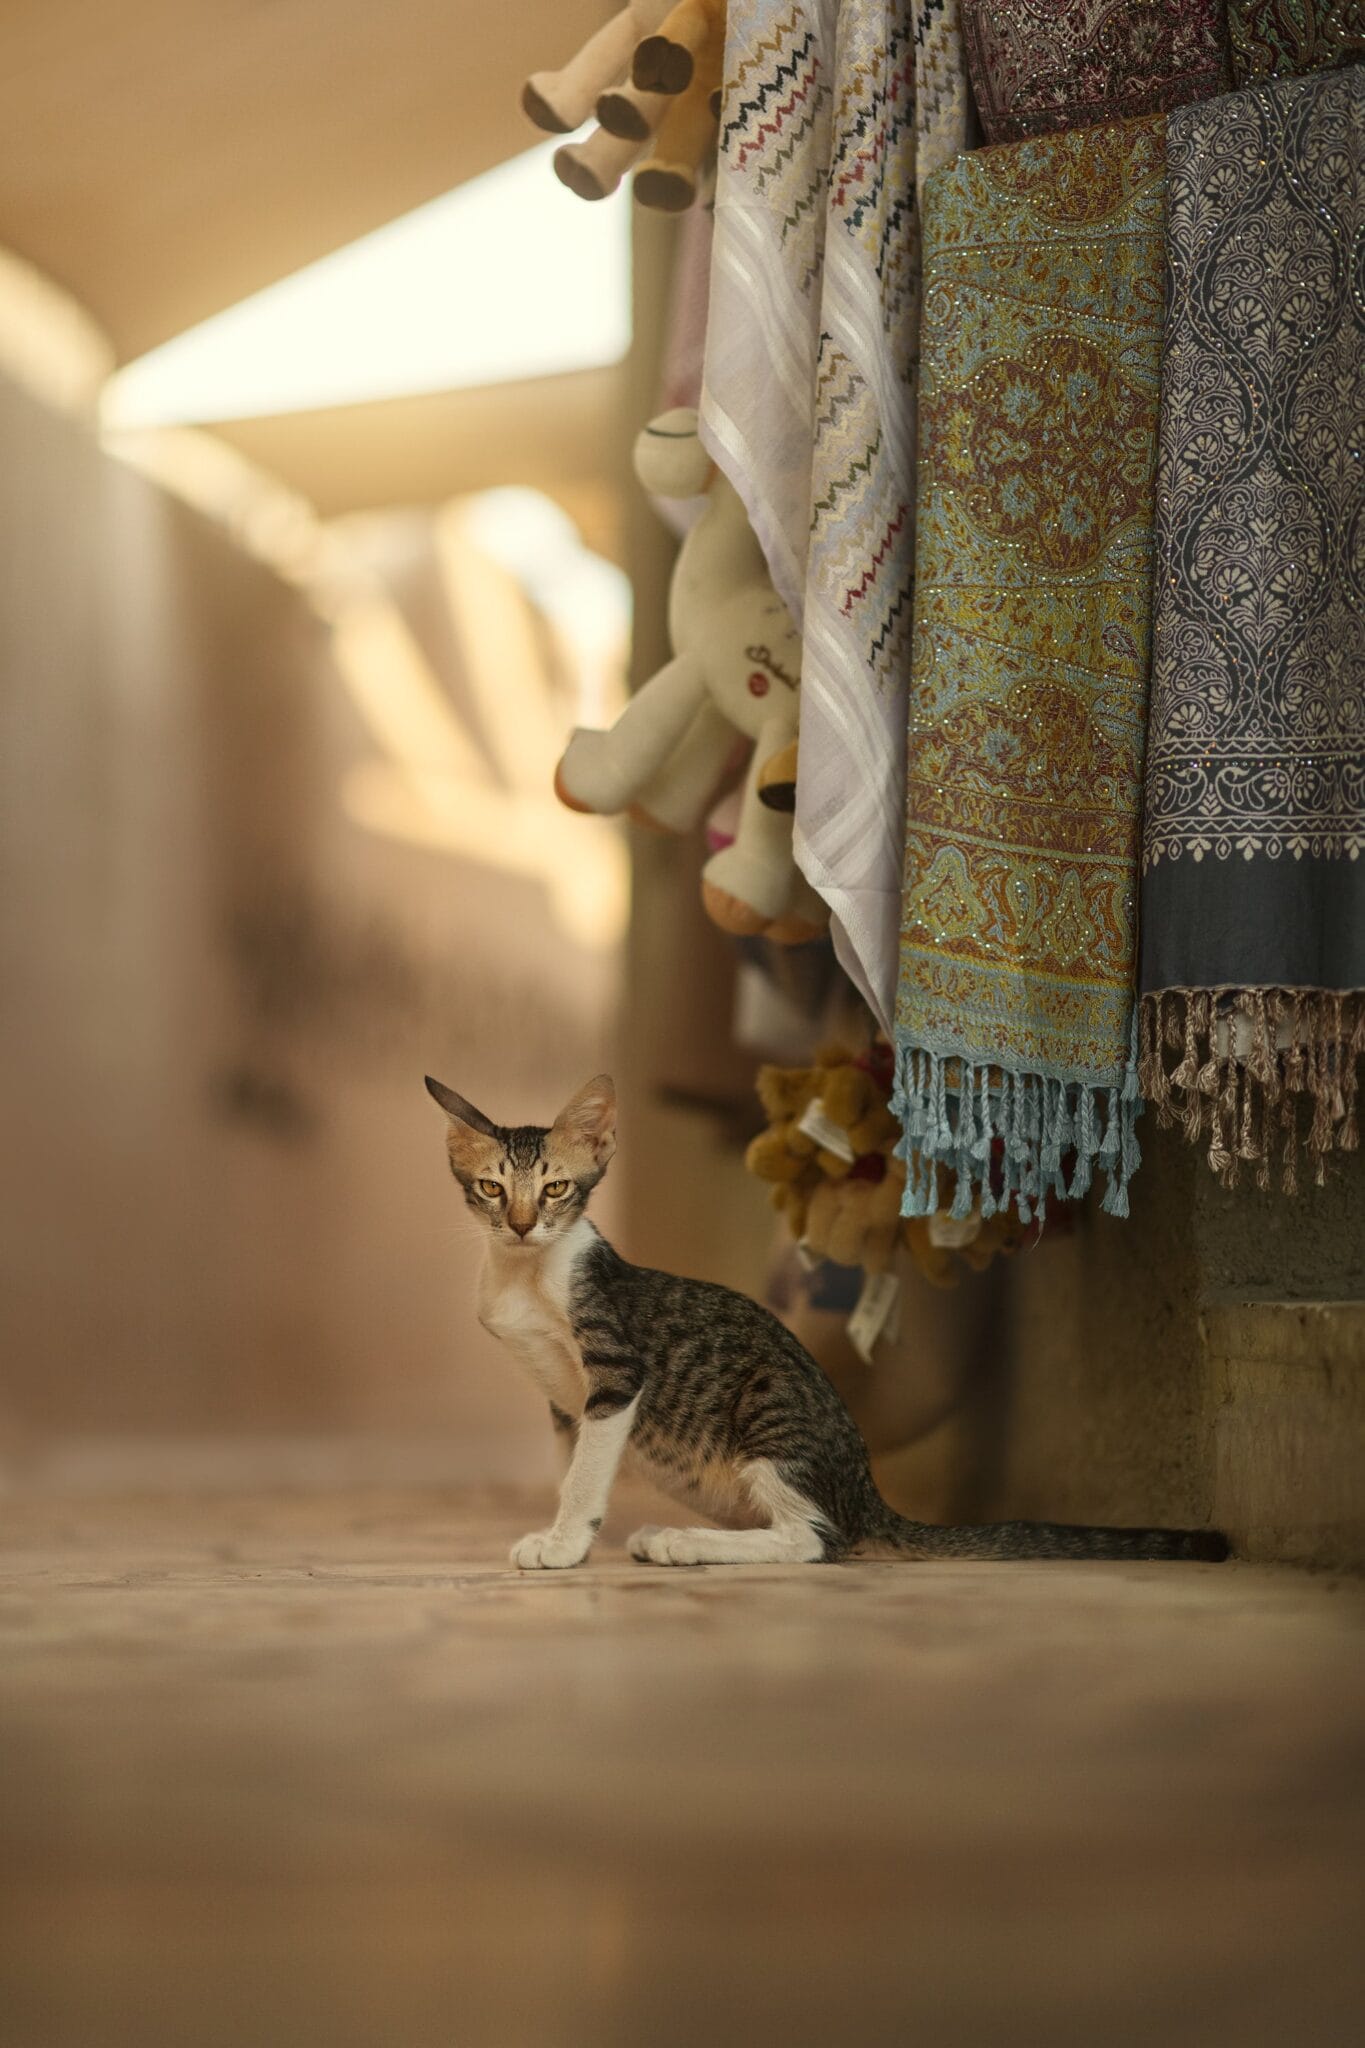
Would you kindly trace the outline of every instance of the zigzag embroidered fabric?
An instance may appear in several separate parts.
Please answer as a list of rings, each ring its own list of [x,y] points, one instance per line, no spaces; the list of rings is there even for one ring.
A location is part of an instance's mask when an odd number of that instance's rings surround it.
[[[804,633],[795,849],[802,870],[831,907],[839,957],[880,1020],[889,1024],[896,974],[908,651],[911,622],[919,296],[916,158],[949,155],[965,141],[967,100],[956,39],[956,0],[863,4],[863,0],[730,0],[718,169],[711,302],[701,414],[703,439],[744,499],[779,593]],[[916,94],[917,37],[931,89]]]
[[[957,1170],[954,1215],[1016,1204],[1024,1221],[1047,1195],[1081,1195],[1099,1164],[1107,1172],[1105,1207],[1122,1215],[1137,1154],[1133,1025],[1136,888],[1150,609],[1151,544],[1162,304],[1165,121],[1161,118],[983,150],[942,169],[926,186],[915,632],[910,694],[903,923],[897,1012],[898,1106],[909,1149],[906,1213],[929,1213],[938,1203],[936,1161]]]
[[[960,0],[916,0],[914,15],[916,124],[916,184],[921,203],[925,179],[973,142],[970,96],[962,34]]]
[[[1177,1116],[1226,1182],[1248,1161],[1264,1186],[1276,1151],[1292,1188],[1305,1141],[1320,1180],[1327,1152],[1356,1147],[1356,1062],[1365,1042],[1365,296],[1360,266],[1365,236],[1365,73],[1358,67],[1263,85],[1172,117],[1170,129],[1170,318],[1163,374],[1154,655],[1143,862],[1143,1088],[1167,1121]]]

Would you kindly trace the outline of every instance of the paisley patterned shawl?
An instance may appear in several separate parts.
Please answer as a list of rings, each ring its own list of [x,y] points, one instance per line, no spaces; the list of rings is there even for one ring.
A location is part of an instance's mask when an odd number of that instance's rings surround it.
[[[1142,882],[1142,1086],[1167,1121],[1179,1116],[1191,1140],[1208,1139],[1210,1165],[1229,1183],[1245,1160],[1266,1186],[1276,1149],[1291,1189],[1305,1141],[1320,1180],[1329,1151],[1355,1149],[1357,1064],[1365,1039],[1365,174],[1365,72],[1357,68],[1261,85],[1172,117],[1170,128],[1170,313],[1163,375],[1154,656]]]
[[[729,0],[701,435],[745,502],[778,591],[804,633],[794,849],[803,873],[830,905],[838,956],[880,1020],[889,1025],[896,973],[906,682],[911,615],[919,293],[918,156],[939,160],[965,143],[968,99],[952,0]]]
[[[1360,0],[1227,0],[1233,82],[1238,85],[1276,77],[1297,75],[1365,58],[1365,4]]]
[[[936,1207],[938,1162],[957,1168],[955,1214],[1016,1203],[1024,1221],[1045,1197],[1083,1194],[1097,1162],[1107,1170],[1106,1209],[1126,1214],[1126,1183],[1137,1162],[1133,1024],[1136,888],[1149,635],[1151,540],[1163,294],[1164,128],[1163,117],[985,150],[959,159],[928,182],[924,211],[924,299],[915,634],[909,717],[904,895],[897,1013],[898,1107],[908,1138],[907,1214]]]
[[[964,37],[972,87],[987,140],[997,142],[1166,111],[1226,90],[1229,82],[1225,0],[961,0]],[[1279,8],[1284,0],[1263,0]]]

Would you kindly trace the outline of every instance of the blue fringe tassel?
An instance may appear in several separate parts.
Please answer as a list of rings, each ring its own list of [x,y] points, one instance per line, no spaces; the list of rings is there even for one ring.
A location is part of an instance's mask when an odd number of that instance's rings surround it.
[[[1128,1184],[1141,1161],[1135,1123],[1141,1108],[1136,1071],[1136,1047],[1120,1088],[1001,1070],[938,1053],[903,1045],[898,1053],[892,1106],[905,1135],[897,1151],[908,1163],[903,1208],[905,1216],[929,1216],[939,1207],[939,1165],[954,1175],[950,1216],[965,1219],[977,1205],[985,1218],[1014,1207],[1024,1224],[1045,1214],[1048,1198],[1079,1200],[1091,1189],[1096,1162],[1104,1168],[1103,1212],[1122,1217],[1129,1213]],[[997,1139],[1003,1159],[995,1158]]]

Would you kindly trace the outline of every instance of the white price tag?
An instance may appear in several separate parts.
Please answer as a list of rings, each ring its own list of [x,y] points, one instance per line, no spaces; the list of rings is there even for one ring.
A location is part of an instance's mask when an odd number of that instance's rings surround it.
[[[904,1291],[897,1276],[894,1294],[880,1333],[882,1340],[889,1344],[895,1344],[900,1337]]]
[[[867,1274],[857,1303],[847,1323],[847,1332],[854,1349],[866,1364],[871,1364],[873,1348],[880,1339],[893,1336],[892,1320],[894,1316],[898,1328],[899,1279],[893,1272]]]
[[[826,1115],[821,1099],[816,1099],[808,1105],[798,1124],[798,1129],[813,1140],[817,1145],[850,1164],[854,1161],[855,1156],[846,1131]]]
[[[975,1241],[982,1229],[982,1218],[978,1213],[956,1220],[946,1213],[936,1213],[928,1219],[928,1235],[931,1246],[944,1249],[960,1249]]]

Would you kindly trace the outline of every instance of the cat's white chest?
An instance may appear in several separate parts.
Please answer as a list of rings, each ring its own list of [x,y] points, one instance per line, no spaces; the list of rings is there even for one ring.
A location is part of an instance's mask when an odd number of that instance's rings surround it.
[[[567,1241],[572,1232],[540,1254],[529,1248],[488,1257],[481,1277],[478,1296],[479,1319],[486,1329],[509,1348],[525,1372],[548,1400],[574,1417],[581,1415],[586,1397],[586,1377],[567,1313],[572,1263],[579,1247]]]

